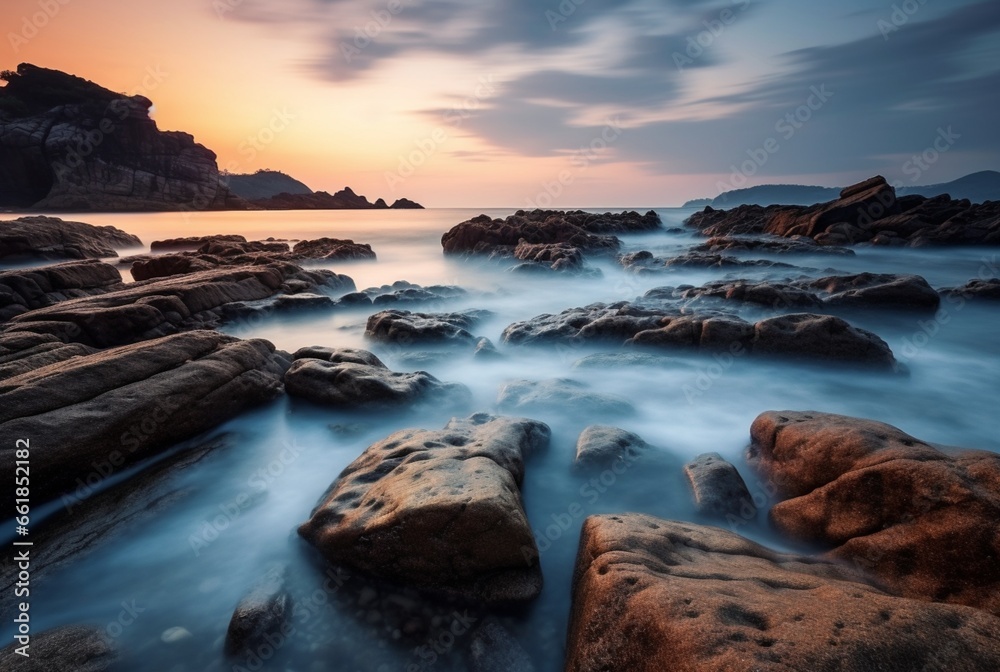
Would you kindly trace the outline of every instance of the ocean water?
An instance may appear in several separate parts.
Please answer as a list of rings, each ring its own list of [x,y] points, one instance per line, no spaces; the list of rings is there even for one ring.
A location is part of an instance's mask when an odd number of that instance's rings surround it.
[[[473,614],[476,624],[495,617],[522,645],[540,671],[562,669],[574,558],[583,514],[636,511],[699,523],[679,466],[702,452],[716,451],[737,464],[758,504],[769,505],[769,491],[742,462],[752,419],[765,410],[816,410],[882,420],[933,443],[1000,451],[993,418],[1000,403],[1000,321],[994,305],[945,300],[936,316],[873,310],[841,315],[885,339],[908,374],[867,373],[844,367],[670,352],[677,361],[666,367],[575,368],[574,363],[590,353],[616,351],[607,347],[529,348],[503,345],[499,335],[509,323],[592,303],[634,299],[653,287],[701,284],[719,278],[779,278],[861,272],[918,273],[937,288],[961,285],[973,278],[998,276],[998,250],[858,248],[856,256],[740,254],[793,263],[801,269],[683,269],[653,277],[627,273],[611,260],[591,260],[600,277],[526,275],[508,272],[509,264],[443,257],[440,235],[480,210],[75,215],[64,218],[118,226],[145,241],[189,235],[240,233],[251,239],[350,238],[373,245],[379,261],[321,265],[353,277],[359,289],[403,280],[422,285],[458,285],[470,293],[438,305],[405,307],[429,312],[487,308],[493,314],[473,331],[496,342],[505,357],[496,361],[473,360],[469,351],[445,358],[416,358],[422,348],[369,344],[362,333],[370,310],[253,316],[228,325],[224,330],[239,337],[266,338],[286,352],[313,345],[369,348],[395,370],[426,370],[442,380],[462,382],[473,391],[473,402],[459,414],[495,410],[498,389],[506,380],[572,378],[598,392],[625,396],[637,409],[629,417],[599,416],[572,407],[533,415],[553,428],[550,448],[528,460],[523,492],[526,510],[539,542],[545,589],[528,608],[493,615]],[[411,635],[378,610],[364,607],[365,578],[352,574],[331,584],[325,569],[295,533],[327,486],[370,444],[403,427],[441,428],[456,411],[428,407],[375,414],[348,414],[285,398],[228,422],[207,436],[229,434],[231,443],[176,478],[183,495],[96,551],[62,566],[31,588],[33,631],[70,623],[88,623],[106,630],[124,650],[124,669],[165,671],[249,669],[302,670],[464,670],[470,635],[445,636],[451,611]],[[221,647],[233,606],[273,562],[288,563],[293,590],[295,631],[260,660],[225,659]],[[657,450],[622,474],[595,484],[571,471],[576,436],[594,422],[617,425],[639,434]],[[678,254],[700,241],[687,230],[622,236],[625,251],[648,249],[658,255]],[[764,516],[721,524],[776,548],[795,548],[769,530]],[[660,209],[666,228],[679,227],[692,210]],[[732,306],[750,320],[767,314],[760,308]],[[406,597],[408,610],[421,612],[421,598]],[[7,640],[14,630],[4,621],[0,633]],[[487,210],[491,216],[506,216],[511,210]]]

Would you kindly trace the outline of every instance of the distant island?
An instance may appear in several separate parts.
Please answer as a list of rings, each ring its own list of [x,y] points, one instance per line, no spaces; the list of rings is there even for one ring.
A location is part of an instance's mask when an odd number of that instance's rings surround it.
[[[776,185],[763,185],[725,192],[717,197],[697,199],[686,202],[683,207],[696,207],[731,208],[743,205],[811,205],[837,199],[843,187],[829,187],[780,184]],[[895,190],[898,196],[919,195],[927,198],[947,194],[954,199],[966,199],[974,203],[1000,200],[1000,172],[987,170],[973,173],[947,183],[910,187],[896,186]]]
[[[251,174],[227,174],[219,170],[216,153],[198,143],[189,133],[159,130],[148,114],[153,101],[141,95],[127,96],[65,72],[23,63],[14,70],[0,72],[6,85],[0,89],[0,209],[32,211],[147,211],[297,209],[407,209],[423,207],[408,199],[398,199],[390,206],[381,198],[373,203],[346,188],[334,194],[315,192],[298,180],[277,171],[264,170]]]

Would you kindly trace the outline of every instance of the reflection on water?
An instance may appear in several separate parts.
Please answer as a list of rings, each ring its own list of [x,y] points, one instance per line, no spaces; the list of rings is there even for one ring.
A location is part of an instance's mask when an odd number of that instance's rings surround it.
[[[511,322],[594,302],[632,299],[655,286],[703,283],[725,277],[775,278],[843,272],[921,273],[935,287],[956,286],[982,274],[997,275],[995,252],[969,249],[859,249],[856,256],[773,257],[805,268],[738,271],[687,269],[659,276],[631,276],[609,260],[593,260],[603,277],[543,277],[514,274],[491,262],[447,259],[441,254],[440,234],[479,211],[431,210],[396,212],[324,212],[79,215],[74,219],[118,226],[150,242],[157,238],[237,232],[250,239],[340,237],[373,244],[379,262],[325,265],[354,278],[359,289],[405,280],[423,285],[458,285],[470,291],[465,297],[420,310],[486,309],[494,313],[474,331],[496,342],[505,356],[497,361],[473,360],[470,352],[419,365],[443,380],[463,382],[474,392],[469,412],[494,409],[499,386],[506,380],[568,377],[630,400],[638,412],[615,423],[643,437],[659,451],[618,476],[594,483],[570,470],[577,434],[594,419],[572,408],[535,415],[554,429],[550,450],[529,460],[524,489],[525,508],[538,538],[545,581],[543,594],[532,607],[503,619],[543,670],[560,670],[569,601],[569,583],[583,514],[637,510],[669,518],[697,520],[678,466],[701,452],[716,451],[739,465],[753,493],[765,500],[767,488],[742,466],[741,455],[753,417],[768,409],[809,409],[880,419],[930,442],[1000,450],[991,419],[1000,401],[1000,363],[996,314],[989,306],[944,302],[937,318],[875,311],[846,315],[853,323],[880,334],[910,371],[905,377],[746,358],[724,359],[684,352],[669,353],[679,361],[668,367],[575,368],[574,361],[608,348],[505,348],[499,334]],[[188,494],[97,551],[51,575],[31,593],[34,630],[80,621],[104,627],[124,645],[129,670],[231,669],[220,652],[232,607],[272,560],[292,564],[299,639],[279,649],[264,670],[421,669],[416,642],[358,608],[357,591],[331,585],[295,531],[332,479],[369,444],[405,426],[442,427],[449,414],[436,408],[354,416],[285,399],[229,422],[215,433],[231,433],[231,444],[180,476],[179,487]],[[368,310],[259,317],[227,326],[237,336],[266,338],[288,352],[310,344],[373,349],[395,370],[411,370],[412,351],[366,343],[363,335]],[[625,250],[649,249],[658,255],[676,254],[695,243],[689,232],[626,236]],[[737,531],[775,546],[788,548],[759,522],[734,521]],[[462,641],[438,657],[433,669],[462,669]],[[666,226],[677,226],[690,211],[663,210]],[[173,628],[173,632],[176,641],[164,642],[161,634]],[[737,307],[750,320],[762,313]]]

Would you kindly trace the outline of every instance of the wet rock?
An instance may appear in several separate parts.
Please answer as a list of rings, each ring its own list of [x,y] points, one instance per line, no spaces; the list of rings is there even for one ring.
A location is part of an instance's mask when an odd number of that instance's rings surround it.
[[[857,363],[880,368],[890,368],[896,363],[890,347],[874,333],[855,327],[838,317],[807,314],[791,314],[762,320],[754,326],[754,338],[752,348],[753,354]]]
[[[770,281],[758,282],[739,280],[735,281],[719,281],[707,283],[701,287],[675,291],[675,295],[682,299],[716,298],[760,305],[777,309],[800,308],[813,308],[821,306],[822,302],[814,293],[791,284]]]
[[[475,343],[476,339],[469,330],[489,314],[488,311],[477,310],[452,313],[419,313],[397,310],[386,310],[370,316],[367,322],[365,336],[370,339],[377,342],[402,344],[433,343],[445,344],[456,343]]]
[[[157,241],[153,241],[150,245],[150,250],[154,252],[169,252],[189,250],[192,251],[197,250],[207,243],[219,242],[220,243],[246,243],[247,239],[243,235],[225,234],[216,234],[211,235],[175,238]]]
[[[613,304],[594,304],[585,307],[569,309],[556,315],[546,314],[524,321],[511,324],[503,331],[502,338],[504,343],[523,345],[542,345],[554,343],[569,343],[578,341],[595,342],[606,341],[620,344],[641,331],[658,328],[667,314],[663,310],[622,302]]]
[[[376,255],[369,244],[356,243],[352,240],[344,240],[328,238],[322,238],[314,240],[301,241],[294,246],[292,250],[293,255],[300,259],[349,260],[376,260]]]
[[[995,522],[1000,518],[1000,454],[976,451],[944,452],[887,424],[825,413],[784,411],[763,413],[752,424],[748,461],[788,499],[773,506],[771,522],[786,535],[831,546],[830,556],[853,563],[860,572],[869,572],[904,596],[973,606],[1000,615],[1000,540]]]
[[[37,268],[18,269],[0,272],[0,322],[32,309],[46,307],[68,299],[105,293],[122,286],[122,277],[113,266],[95,260],[70,262]]]
[[[482,360],[493,360],[502,359],[503,356],[492,342],[487,338],[481,338],[477,341],[473,356],[474,358]]]
[[[6,672],[104,672],[114,666],[119,656],[110,640],[103,632],[94,628],[82,626],[64,626],[36,634],[32,632],[28,658],[14,652],[18,644],[14,643],[0,650],[0,667]]]
[[[976,279],[972,280],[962,287],[947,289],[942,290],[942,294],[946,294],[953,297],[964,299],[975,299],[1000,300],[1000,278],[985,279]]]
[[[13,331],[0,334],[0,381],[80,356],[90,354],[97,351],[93,348],[75,343],[67,344],[52,335]]]
[[[635,409],[627,399],[618,396],[590,391],[589,386],[581,382],[569,379],[551,379],[539,381],[518,380],[501,385],[497,400],[498,408],[506,412],[579,412],[612,416],[627,416],[635,413]]]
[[[728,462],[717,453],[706,453],[699,456],[684,466],[684,471],[693,492],[696,508],[700,513],[722,519],[732,516],[743,518],[756,516],[756,508],[744,481],[735,466]]]
[[[674,358],[644,353],[628,352],[630,353],[598,353],[586,356],[575,361],[571,367],[575,369],[603,369],[625,367],[654,368],[664,369],[691,365]]]
[[[278,637],[287,638],[291,626],[288,622],[292,614],[292,603],[286,584],[287,567],[283,565],[276,565],[269,570],[240,601],[233,612],[227,631],[225,646],[226,654],[232,656],[240,655],[246,650],[255,651],[259,645],[267,643],[266,636],[270,636],[272,640]]]
[[[66,221],[56,217],[36,216],[27,216],[9,221],[0,221],[0,260],[11,261],[34,259],[58,260],[63,259],[95,259],[117,257],[119,249],[142,246],[142,242],[136,237],[112,226],[94,226],[80,222]]]
[[[472,672],[534,672],[535,668],[529,655],[507,629],[495,621],[489,621],[474,632],[470,646],[469,654]]]
[[[333,308],[335,304],[333,300],[329,297],[324,295],[312,293],[302,293],[298,294],[282,295],[275,297],[273,306],[276,310],[283,311],[312,310]]]
[[[856,253],[849,248],[820,245],[808,237],[800,236],[788,239],[780,238],[740,237],[718,236],[712,238],[701,244],[693,247],[691,251],[700,252],[718,253],[725,252],[759,252],[789,254],[828,254],[850,256]]]
[[[798,283],[802,286],[816,289],[826,294],[824,301],[829,305],[843,307],[883,308],[888,307],[910,308],[936,311],[940,304],[940,296],[922,277],[915,275],[901,275],[862,273],[854,275],[826,277]]]
[[[372,304],[378,306],[423,303],[438,303],[465,296],[469,293],[461,287],[436,285],[427,287],[423,287],[404,281],[398,281],[390,285],[367,289],[362,293],[370,298]]]
[[[32,500],[41,503],[77,488],[79,478],[85,482],[98,468],[113,473],[207,430],[257,404],[273,399],[282,392],[281,376],[284,372],[270,343],[261,340],[241,341],[215,332],[195,331],[98,352],[6,379],[0,386],[0,429],[5,435],[32,436],[32,468],[39,475],[32,485]],[[0,448],[0,461],[13,469],[14,446]],[[47,428],[43,436],[37,436],[40,425]]]
[[[454,419],[442,430],[402,430],[369,447],[360,457],[347,467],[333,484],[298,532],[333,563],[345,563],[371,575],[404,584],[491,603],[520,602],[536,597],[542,588],[534,538],[523,510],[520,493],[525,456],[548,445],[549,427],[535,421],[478,414],[466,419]]]
[[[609,468],[618,461],[630,463],[639,458],[642,453],[650,449],[649,445],[637,434],[616,427],[601,425],[592,425],[583,430],[577,441],[576,448],[575,467],[579,469],[588,469],[595,468],[602,469]]]
[[[778,553],[722,529],[663,520],[639,514],[592,516],[584,522],[573,582],[573,602],[568,636],[566,670],[573,672],[691,670],[759,670],[763,672],[836,669],[851,672],[946,669],[974,672],[1000,666],[1000,619],[972,608],[919,601],[892,595],[856,579],[847,567],[810,557]]]
[[[218,264],[192,256],[169,254],[171,255],[140,257],[131,262],[130,273],[135,281],[140,281],[186,274],[209,270],[216,268]]]
[[[464,385],[444,382],[425,372],[403,373],[391,371],[371,353],[359,350],[330,350],[310,348],[296,352],[295,361],[284,377],[287,394],[330,406],[348,408],[378,409],[413,404],[459,405],[471,401],[471,393]]]
[[[619,257],[618,261],[628,271],[640,273],[656,273],[678,268],[726,268],[730,269],[745,268],[794,268],[794,266],[786,263],[766,260],[746,259],[705,252],[691,251],[681,255],[670,258],[655,257],[649,252],[633,253]]]
[[[566,243],[532,244],[522,240],[515,248],[513,254],[515,258],[554,271],[578,272],[582,270],[584,266],[583,252],[578,248]]]
[[[216,269],[131,284],[117,290],[62,302],[52,306],[36,309],[14,317],[7,329],[53,335],[66,342],[77,342],[98,347],[108,347],[159,337],[180,331],[218,325],[222,320],[227,306],[269,298],[278,294],[301,292],[321,287],[328,290],[354,288],[350,278],[322,270],[306,271],[295,265],[275,262],[262,265]],[[239,310],[233,309],[232,316],[239,315]]]

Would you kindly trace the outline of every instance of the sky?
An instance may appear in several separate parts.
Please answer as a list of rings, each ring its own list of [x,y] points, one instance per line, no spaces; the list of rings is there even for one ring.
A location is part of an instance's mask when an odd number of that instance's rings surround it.
[[[153,116],[162,130],[184,130],[218,154],[220,167],[234,173],[269,168],[285,171],[316,189],[334,191],[348,185],[371,199],[409,197],[429,207],[647,207],[674,205],[756,183],[791,183],[842,186],[879,173],[900,185],[941,183],[978,170],[1000,169],[1000,3],[995,0],[845,0],[835,3],[782,0],[273,0],[5,0],[0,11],[0,69],[27,62],[76,74],[123,93],[145,95],[154,102]]]

